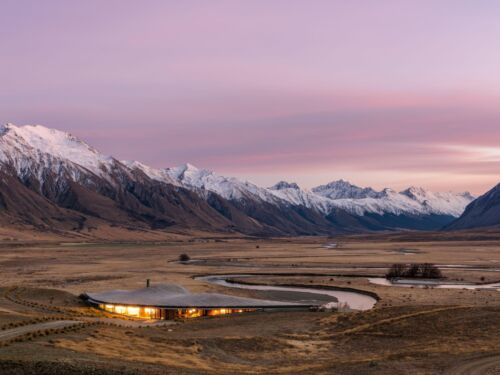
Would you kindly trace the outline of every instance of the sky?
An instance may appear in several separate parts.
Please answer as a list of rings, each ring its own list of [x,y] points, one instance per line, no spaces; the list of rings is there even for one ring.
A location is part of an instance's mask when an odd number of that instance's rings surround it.
[[[158,168],[187,163],[268,186],[279,180],[294,181],[307,188],[342,178],[362,186],[404,188],[413,185],[435,190],[470,191],[479,195],[500,181],[500,2],[495,0],[264,0],[162,1],[92,0],[73,2],[62,0],[0,0],[0,122],[22,124],[39,124],[71,132],[103,152],[121,159],[138,160]]]

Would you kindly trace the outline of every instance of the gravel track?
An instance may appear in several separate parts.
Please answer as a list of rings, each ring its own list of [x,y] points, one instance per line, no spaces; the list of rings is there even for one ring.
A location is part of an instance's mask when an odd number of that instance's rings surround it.
[[[53,321],[34,324],[22,326],[6,330],[0,331],[0,340],[7,340],[33,332],[49,329],[57,329],[83,323],[82,321],[62,320],[57,321]]]

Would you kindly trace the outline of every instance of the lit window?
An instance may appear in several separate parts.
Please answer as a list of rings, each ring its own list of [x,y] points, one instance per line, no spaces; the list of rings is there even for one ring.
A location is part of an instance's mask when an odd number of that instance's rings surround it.
[[[126,314],[128,315],[135,316],[139,316],[140,312],[140,308],[138,307],[129,307],[131,306],[127,307],[127,311]]]
[[[127,308],[124,306],[115,306],[115,312],[119,314],[126,314],[127,312]]]

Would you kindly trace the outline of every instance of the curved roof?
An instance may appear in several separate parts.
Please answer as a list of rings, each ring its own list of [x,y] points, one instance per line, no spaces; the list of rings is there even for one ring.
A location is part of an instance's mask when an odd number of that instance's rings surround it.
[[[102,303],[143,306],[150,306],[170,308],[247,308],[292,307],[308,307],[312,305],[306,305],[293,303],[238,297],[216,293],[191,293],[181,286],[173,284],[164,284],[151,287],[134,290],[116,290],[100,293],[86,293],[90,300],[97,303]]]

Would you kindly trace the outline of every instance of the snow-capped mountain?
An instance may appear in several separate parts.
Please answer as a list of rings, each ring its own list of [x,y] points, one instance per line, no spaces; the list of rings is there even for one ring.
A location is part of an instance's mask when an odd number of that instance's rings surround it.
[[[0,161],[13,167],[21,179],[30,175],[35,175],[40,183],[45,182],[44,175],[52,171],[57,177],[68,173],[73,180],[78,180],[84,175],[90,172],[97,176],[107,178],[116,161],[112,158],[101,154],[84,142],[67,133],[38,125],[18,127],[12,124],[8,124],[0,127]]]
[[[1,219],[33,225],[47,229],[86,230],[90,231],[99,223],[114,226],[120,226],[137,230],[158,229],[177,226],[219,230],[232,226],[231,221],[218,213],[204,200],[189,190],[171,185],[176,182],[161,184],[111,157],[102,154],[87,144],[68,133],[40,126],[17,126],[8,124],[0,128],[0,174],[2,178],[0,186],[0,204],[3,203],[4,210],[0,212]],[[31,200],[33,204],[25,205],[24,200]]]
[[[96,219],[110,224],[142,228],[193,227],[210,230],[227,230],[255,234],[293,235],[298,234],[326,234],[342,231],[401,228],[420,229],[435,229],[460,215],[473,198],[470,194],[436,193],[412,187],[399,193],[389,189],[378,191],[371,188],[361,188],[341,179],[309,190],[300,188],[297,184],[282,181],[270,188],[260,187],[250,182],[219,175],[211,171],[197,168],[190,164],[164,169],[157,169],[136,161],[121,161],[105,155],[68,133],[40,126],[17,126],[8,124],[0,127],[0,173],[3,177],[0,189],[0,204],[6,207],[3,213],[22,221],[53,227],[69,218],[67,227],[83,229],[88,222]],[[21,209],[17,203],[21,194],[32,203]],[[29,209],[38,206],[45,209]]]
[[[314,188],[310,191],[302,190],[295,184],[291,185],[283,181],[269,189],[276,195],[294,204],[301,204],[307,207],[316,209],[327,214],[337,207],[357,216],[368,214],[382,215],[386,214],[397,215],[446,215],[458,217],[469,203],[474,199],[469,193],[435,193],[419,188],[412,187],[399,193],[387,188],[378,192],[371,188],[361,188],[342,180]]]
[[[181,185],[178,179],[171,176],[168,170],[164,169],[156,169],[148,166],[140,162],[136,161],[122,161],[122,163],[132,170],[140,170],[144,173],[149,177],[155,180],[160,181],[177,186]]]
[[[367,188],[361,188],[343,180],[337,180],[329,183],[325,185],[321,185],[312,189],[313,192],[321,196],[332,199],[349,199],[372,198],[377,198],[380,193],[369,187]]]
[[[464,211],[466,206],[475,199],[469,192],[458,193],[458,194],[450,192],[430,192],[418,187],[411,187],[399,193],[421,204],[423,208],[430,212],[441,214],[447,214],[456,217],[460,216]]]
[[[175,180],[177,184],[198,192],[209,191],[231,201],[239,201],[243,199],[263,202],[281,207],[289,205],[306,208],[326,216],[337,210],[342,210],[349,214],[359,217],[369,215],[382,217],[388,215],[403,217],[419,217],[419,222],[423,216],[441,216],[444,223],[460,215],[473,198],[469,193],[435,193],[419,188],[411,187],[399,193],[389,188],[379,191],[369,188],[362,188],[343,180],[336,181],[307,190],[302,189],[295,183],[281,181],[269,188],[263,188],[251,183],[234,178],[221,176],[211,171],[199,169],[189,164],[166,169],[160,172],[141,169],[152,178],[162,179],[164,174]]]
[[[233,177],[226,177],[218,175],[211,171],[197,168],[188,163],[179,167],[167,168],[165,171],[169,177],[186,187],[207,190],[217,194],[226,199],[231,200],[239,200],[245,198],[254,198],[269,202],[274,200],[272,196],[267,190],[249,182],[239,180]]]
[[[296,183],[289,183],[284,181],[280,181],[268,190],[277,197],[294,205],[301,206],[316,210],[325,215],[329,214],[333,207],[334,207],[331,200],[323,197],[312,192],[301,189]]]
[[[500,183],[490,190],[469,204],[463,213],[459,218],[448,225],[445,229],[451,230],[472,229],[476,228],[493,227],[497,230],[500,225]]]

